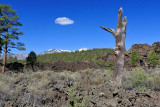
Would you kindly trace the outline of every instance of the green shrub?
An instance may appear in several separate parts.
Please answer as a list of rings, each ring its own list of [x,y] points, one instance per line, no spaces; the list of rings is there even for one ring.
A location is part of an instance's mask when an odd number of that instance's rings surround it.
[[[22,63],[25,64],[26,62],[26,60],[18,60],[18,63]]]
[[[138,52],[136,51],[132,52],[132,53],[130,57],[131,60],[130,63],[133,67],[136,67],[140,58],[140,56]]]
[[[160,74],[158,75],[154,72],[147,73],[147,72],[142,69],[138,69],[136,68],[133,70],[128,72],[127,70],[125,74],[126,75],[127,75],[125,78],[123,82],[123,86],[127,89],[138,89],[140,91],[151,89],[149,90],[155,90],[160,89],[160,85],[159,87],[160,82],[159,77],[160,79]]]
[[[7,59],[7,63],[11,63],[18,62],[16,55],[15,57],[9,56]]]
[[[94,63],[94,65],[102,67],[106,67],[107,65],[105,61],[100,59],[99,60],[95,60]]]
[[[114,65],[112,61],[110,61],[107,65],[108,68],[112,68]]]
[[[139,91],[146,91],[150,88],[143,86],[139,88]]]
[[[96,78],[91,78],[90,82],[93,84],[99,85],[97,84],[102,84],[104,79],[103,79],[99,77],[94,77]]]
[[[109,70],[105,70],[104,72],[109,76],[107,77],[112,77],[114,72],[115,71]]]
[[[157,53],[153,50],[149,56],[148,57],[148,63],[150,66],[151,67],[155,67],[155,66],[160,64],[160,62],[159,58],[158,53]]]
[[[130,79],[134,87],[142,86],[143,84],[147,79],[149,75],[148,75],[145,73],[144,72],[142,69],[138,69],[140,70],[136,70],[138,71],[131,76],[133,77],[130,77]]]
[[[86,106],[85,106],[87,98],[87,96],[83,97],[81,104],[78,103],[79,99],[75,94],[76,89],[75,91],[75,89],[77,88],[73,87],[69,90],[69,93],[68,93],[71,98],[71,99],[67,101],[67,107],[88,107]],[[71,103],[72,101],[72,105]]]

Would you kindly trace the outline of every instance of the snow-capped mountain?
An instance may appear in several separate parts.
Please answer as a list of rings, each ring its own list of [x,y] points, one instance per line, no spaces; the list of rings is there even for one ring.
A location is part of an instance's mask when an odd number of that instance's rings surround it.
[[[77,51],[85,51],[89,49],[86,48],[82,48]]]
[[[55,49],[49,49],[49,50],[39,53],[38,55],[48,54],[52,53],[56,53],[67,52],[72,52],[68,50]]]
[[[74,51],[65,50],[57,49],[49,49],[49,50],[42,52],[36,55],[42,55],[47,54],[56,53],[69,52],[76,52]],[[28,54],[24,53],[26,54],[20,53],[16,54],[8,54],[7,57],[12,56],[13,57],[17,57],[18,60],[23,60],[27,58],[28,56]],[[76,51],[85,51],[89,49],[86,48],[82,48],[78,50]],[[1,60],[3,58],[3,54],[0,58]]]
[[[65,50],[57,49],[50,49],[48,50],[43,52],[36,55],[41,55],[46,54],[55,53],[68,52],[76,52],[74,51]],[[89,49],[86,48],[82,48],[77,51],[85,51]]]
[[[82,48],[78,50],[74,50],[73,52],[77,51],[81,52],[79,51],[85,51],[90,50],[86,48]]]

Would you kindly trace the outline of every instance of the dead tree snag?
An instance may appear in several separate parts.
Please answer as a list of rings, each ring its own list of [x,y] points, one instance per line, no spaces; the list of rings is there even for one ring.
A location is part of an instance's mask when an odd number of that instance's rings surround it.
[[[113,34],[113,35],[115,39],[116,43],[114,51],[114,76],[113,74],[114,78],[114,83],[118,85],[121,85],[122,75],[123,70],[124,72],[124,62],[125,46],[126,30],[127,23],[127,19],[125,16],[123,20],[122,19],[122,15],[123,11],[122,8],[120,8],[118,14],[118,20],[117,27],[117,31],[113,30],[115,29],[106,28],[101,26],[99,26],[103,29]]]

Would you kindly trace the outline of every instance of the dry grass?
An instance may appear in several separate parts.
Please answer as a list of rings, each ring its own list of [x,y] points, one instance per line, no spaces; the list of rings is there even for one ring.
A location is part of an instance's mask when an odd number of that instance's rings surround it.
[[[160,90],[160,69],[152,69],[145,71],[144,69],[138,68],[136,68],[131,71],[125,71],[123,75],[124,75],[123,82],[123,87],[126,89],[141,91],[148,90],[154,90],[152,91]]]
[[[85,89],[89,86],[96,86],[104,84],[109,81],[113,81],[112,80],[113,71],[108,70],[92,69],[84,69],[86,70],[81,70],[76,72],[64,71],[65,72],[44,71],[33,72],[21,73],[13,73],[12,75],[4,74],[0,74],[0,106],[4,106],[9,102],[15,102],[19,103],[19,106],[27,105],[25,106],[29,107],[37,106],[39,107],[47,105],[48,107],[52,107],[51,105],[49,106],[49,102],[51,103],[55,96],[55,94],[53,90],[58,89],[58,92],[61,92],[68,93],[68,90],[72,87],[76,87],[76,89],[80,89],[84,90]],[[123,82],[123,86],[125,89],[144,90],[150,89],[151,90],[160,90],[160,71],[159,69],[146,71],[142,69],[135,69],[132,71],[125,71],[124,74]],[[43,103],[43,101],[48,101],[47,103]]]

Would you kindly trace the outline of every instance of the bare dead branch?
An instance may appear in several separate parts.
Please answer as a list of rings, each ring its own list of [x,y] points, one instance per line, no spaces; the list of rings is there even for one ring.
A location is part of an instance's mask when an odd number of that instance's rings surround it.
[[[116,31],[113,29],[108,28],[100,26],[101,28],[111,33],[115,36],[116,35]]]
[[[122,16],[123,12],[122,7],[119,9],[118,15],[118,19],[117,28],[120,28],[122,25]]]
[[[127,17],[125,16],[123,20],[123,22],[127,22]]]

